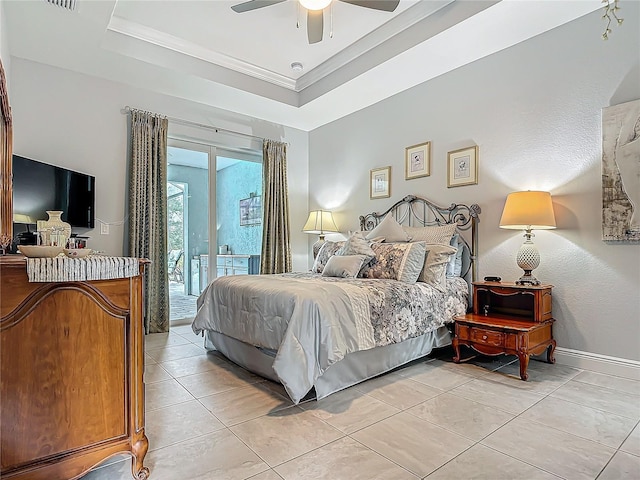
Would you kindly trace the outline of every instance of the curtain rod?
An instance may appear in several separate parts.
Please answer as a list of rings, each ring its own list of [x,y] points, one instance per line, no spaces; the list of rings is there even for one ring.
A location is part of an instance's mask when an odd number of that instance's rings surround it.
[[[188,126],[192,126],[215,131],[217,133],[225,133],[242,136],[259,140],[264,142],[265,138],[245,133],[223,128],[213,126],[182,119],[173,117],[165,117],[171,122],[172,122]],[[122,111],[123,114],[130,114],[133,108],[127,105]]]

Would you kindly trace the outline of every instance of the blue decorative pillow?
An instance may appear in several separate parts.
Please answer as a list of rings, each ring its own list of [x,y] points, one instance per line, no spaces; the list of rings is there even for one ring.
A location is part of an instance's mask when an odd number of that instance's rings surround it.
[[[452,238],[449,244],[457,249],[456,254],[451,256],[447,265],[446,272],[446,277],[451,277],[460,276],[462,272],[462,261],[463,251],[465,247],[464,241],[457,232]]]

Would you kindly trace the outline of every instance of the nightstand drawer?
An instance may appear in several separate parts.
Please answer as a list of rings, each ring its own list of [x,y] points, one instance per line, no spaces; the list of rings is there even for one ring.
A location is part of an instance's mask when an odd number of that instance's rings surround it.
[[[496,331],[488,330],[477,328],[470,328],[470,340],[478,344],[482,344],[499,347],[504,345],[505,339],[505,334]]]

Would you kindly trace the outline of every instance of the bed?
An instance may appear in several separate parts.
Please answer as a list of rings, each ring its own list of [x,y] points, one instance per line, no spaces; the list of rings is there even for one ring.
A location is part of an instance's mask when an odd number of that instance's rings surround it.
[[[230,276],[214,279],[198,298],[198,312],[191,326],[196,334],[205,333],[205,347],[217,350],[234,362],[255,373],[283,384],[294,404],[313,395],[319,399],[429,354],[431,350],[451,344],[450,326],[454,317],[470,309],[470,282],[476,279],[477,224],[481,209],[476,205],[452,204],[448,207],[441,207],[426,199],[411,194],[380,213],[370,213],[360,217],[361,233],[355,233],[345,242],[325,242],[311,271],[276,275]],[[422,241],[420,237],[425,231],[432,233],[440,228],[453,232],[450,240],[451,246],[446,268],[459,264],[455,272],[432,283],[403,276],[417,267],[407,267],[422,253],[419,270],[431,252],[448,247]],[[357,278],[327,275],[332,263],[347,261],[362,256]],[[386,229],[391,225],[417,237],[415,242],[397,242],[393,239],[372,238],[379,230],[391,237],[399,231]],[[369,236],[367,243],[374,251],[375,257],[343,253],[351,245],[357,245],[365,235]],[[402,275],[390,265],[391,278],[385,278],[386,258],[395,265],[402,265]],[[419,275],[425,276],[426,266]]]

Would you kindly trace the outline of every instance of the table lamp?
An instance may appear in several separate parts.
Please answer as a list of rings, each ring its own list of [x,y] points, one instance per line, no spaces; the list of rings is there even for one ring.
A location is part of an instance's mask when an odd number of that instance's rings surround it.
[[[330,211],[314,210],[309,213],[309,216],[303,228],[303,232],[313,234],[319,234],[319,240],[313,244],[313,256],[316,257],[320,248],[325,241],[325,232],[339,232]]]
[[[518,266],[524,270],[524,274],[515,283],[519,285],[538,285],[541,283],[530,273],[540,265],[540,256],[538,250],[531,240],[534,235],[532,229],[555,229],[556,225],[550,192],[539,191],[511,192],[507,197],[500,222],[500,228],[525,230],[525,241],[520,248],[516,257]]]
[[[26,225],[26,231],[22,232],[17,235],[17,243],[21,245],[37,245],[37,238],[36,234],[30,231],[30,225],[36,224],[36,220],[30,216],[25,214],[13,213],[13,223]]]

